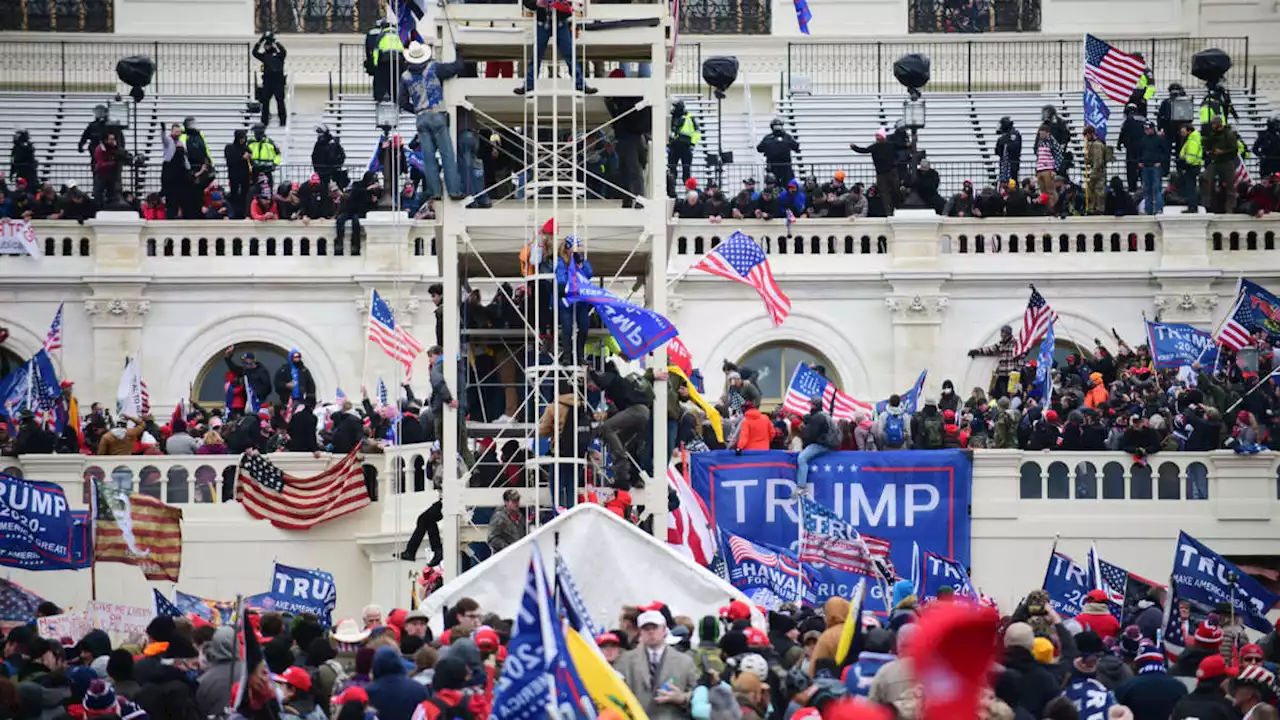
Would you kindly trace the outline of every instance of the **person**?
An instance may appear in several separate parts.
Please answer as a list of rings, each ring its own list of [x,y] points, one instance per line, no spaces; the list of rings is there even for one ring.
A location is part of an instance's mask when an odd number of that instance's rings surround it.
[[[1005,116],[1000,119],[995,148],[995,153],[999,161],[998,187],[1004,187],[1012,179],[1017,180],[1019,176],[1022,148],[1022,138],[1020,132],[1015,128],[1013,120],[1009,116]]]
[[[144,658],[134,667],[141,687],[134,700],[151,718],[179,720],[199,718],[195,698],[198,687],[195,677],[200,665],[199,653],[187,638],[173,630],[167,641],[160,641],[155,644],[165,646],[162,651]]]
[[[1273,672],[1260,664],[1255,664],[1243,668],[1231,684],[1233,704],[1246,720],[1252,719],[1255,707],[1266,704],[1274,706],[1276,699],[1276,679]]]
[[[1108,720],[1110,708],[1117,704],[1113,693],[1097,679],[1099,660],[1106,652],[1106,648],[1101,637],[1093,631],[1086,630],[1077,634],[1074,639],[1079,655],[1072,660],[1064,694],[1076,708],[1080,720]]]
[[[570,288],[576,286],[579,276],[589,281],[593,276],[593,268],[583,252],[582,244],[575,236],[569,235],[564,239],[557,257],[555,267],[557,290],[561,305],[559,321],[562,325],[560,348],[562,364],[567,365],[584,361],[590,321],[591,304],[584,301],[568,302],[566,295]]]
[[[1095,589],[1089,591],[1086,595],[1082,612],[1074,618],[1085,630],[1094,632],[1103,639],[1115,638],[1121,629],[1119,621],[1110,612],[1106,591]]]
[[[249,217],[255,221],[268,221],[280,219],[278,206],[270,194],[266,192],[259,192],[250,206],[250,210]]]
[[[321,124],[316,126],[315,130],[317,138],[312,150],[311,159],[314,172],[318,177],[321,190],[327,195],[331,181],[337,183],[338,187],[343,188],[349,184],[347,174],[344,168],[346,157],[345,151],[338,138],[334,136],[327,124]]]
[[[1178,150],[1179,190],[1186,202],[1186,207],[1182,212],[1193,214],[1198,212],[1199,188],[1199,179],[1204,162],[1203,143],[1200,131],[1189,124],[1183,124],[1179,130],[1182,139],[1180,149]]]
[[[427,699],[427,689],[406,675],[405,665],[397,648],[384,646],[378,648],[373,656],[372,669],[373,681],[365,688],[371,704],[375,707],[381,720],[411,720],[417,706]],[[437,663],[437,678],[440,670]]]
[[[1268,119],[1264,130],[1259,133],[1252,148],[1253,153],[1259,158],[1259,173],[1261,177],[1270,177],[1280,172],[1280,116],[1274,116]]]
[[[1164,655],[1154,644],[1144,640],[1146,644],[1142,645],[1133,662],[1136,675],[1121,683],[1114,690],[1116,701],[1132,710],[1135,720],[1165,720],[1170,717],[1177,702],[1188,693],[1187,686],[1177,679],[1169,676],[1166,671]]]
[[[1006,324],[1001,327],[999,340],[994,344],[979,348],[968,350],[968,357],[993,356],[998,358],[996,371],[991,385],[991,397],[996,399],[1009,395],[1009,380],[1013,372],[1019,371],[1020,355],[1016,355],[1016,343],[1013,337],[1011,326]]]
[[[902,404],[901,396],[893,393],[888,400],[885,411],[876,421],[874,433],[879,447],[889,450],[898,449],[907,449],[912,446],[911,429],[911,417]]]
[[[673,187],[675,180],[683,183],[692,177],[692,162],[694,150],[701,140],[701,134],[698,122],[687,110],[683,100],[677,99],[672,103],[670,117],[670,131],[668,145],[668,185]],[[677,163],[681,171],[679,175],[676,174]],[[674,196],[674,192],[669,192],[668,195]]]
[[[1158,135],[1155,123],[1147,122],[1144,126],[1144,134],[1141,140],[1138,162],[1138,166],[1141,173],[1146,215],[1159,215],[1163,208],[1163,180],[1170,152],[1169,147],[1162,136]]]
[[[636,199],[645,195],[643,166],[644,162],[642,155],[645,148],[645,136],[652,132],[652,110],[648,108],[636,109],[642,98],[637,96],[627,97],[607,97],[604,102],[613,119],[619,168],[619,186],[622,192],[622,208],[638,207]],[[620,68],[613,71],[617,77],[622,77]]]
[[[1203,147],[1205,156],[1204,173],[1201,179],[1201,204],[1208,208],[1217,208],[1215,198],[1219,184],[1224,187],[1225,195],[1222,206],[1225,214],[1234,214],[1237,200],[1237,190],[1235,178],[1240,142],[1239,136],[1233,128],[1225,125],[1221,115],[1214,115],[1207,125],[1201,127]]]
[[[460,652],[448,652],[438,660],[433,669],[431,685],[432,693],[430,698],[423,700],[413,715],[414,720],[447,720],[451,718],[484,718],[490,716],[490,708],[482,688],[470,684],[472,670]]]
[[[261,86],[258,98],[261,104],[261,123],[268,126],[271,120],[270,103],[274,98],[281,128],[286,126],[287,116],[285,101],[286,77],[284,69],[287,52],[271,30],[261,35],[251,51],[253,57],[261,63]]]
[[[503,507],[495,513],[488,527],[487,541],[491,551],[495,554],[515,543],[527,533],[527,519],[524,512],[520,506],[520,492],[513,488],[506,490],[503,494]]]
[[[116,134],[118,144],[124,145],[123,129],[118,125],[108,126],[108,107],[104,104],[98,104],[93,107],[93,119],[84,128],[77,144],[78,152],[88,152],[91,158],[93,152],[107,134]],[[10,173],[16,177],[16,173]]]
[[[1046,123],[1040,126],[1034,145],[1036,179],[1039,191],[1043,195],[1049,195],[1045,206],[1052,207],[1057,203],[1057,193],[1054,185],[1054,181],[1057,175],[1057,168],[1063,164],[1063,153],[1062,146],[1052,135],[1050,125]]]
[[[314,405],[316,401],[316,387],[310,369],[305,366],[300,352],[296,347],[289,351],[288,361],[279,368],[275,375],[275,390],[282,403],[288,403],[291,397],[296,403]]]
[[[662,612],[655,610],[646,610],[639,615],[637,622],[640,628],[639,643],[637,647],[623,654],[615,663],[615,668],[630,689],[651,720],[683,720],[690,717],[687,708],[691,699],[691,694],[697,682],[697,672],[690,657],[669,646],[667,621]]]
[[[379,19],[375,27],[366,36],[366,71],[373,76],[372,95],[374,102],[390,100],[395,81],[398,73],[401,54],[405,49],[396,26],[385,19]]]
[[[632,438],[647,427],[650,417],[650,410],[646,398],[634,383],[622,377],[612,362],[606,362],[604,372],[596,372],[593,368],[587,367],[587,387],[590,392],[602,392],[618,411],[599,425],[599,434],[605,441],[613,457],[614,487],[628,491],[632,486],[630,480],[631,466],[626,447]]]
[[[442,198],[439,174],[443,171],[445,189],[451,198],[457,200],[466,195],[460,174],[448,122],[448,109],[445,104],[442,82],[458,75],[466,66],[461,56],[448,63],[436,61],[428,42],[413,42],[403,54],[406,67],[400,78],[400,108],[414,114],[422,155],[427,198],[434,200]]]
[[[1199,677],[1196,670],[1211,657],[1221,657],[1220,652],[1223,636],[1222,629],[1218,626],[1219,618],[1216,613],[1211,613],[1207,618],[1196,626],[1193,634],[1188,637],[1184,635],[1188,645],[1178,657],[1171,670],[1171,675],[1178,677]]]
[[[227,626],[215,628],[213,636],[201,649],[207,664],[205,670],[198,676],[195,703],[201,717],[219,720],[225,717],[232,684],[239,679],[240,673],[235,628]]]
[[[27,188],[35,188],[39,186],[38,172],[39,166],[35,148],[31,141],[29,132],[21,127],[14,131],[10,162],[10,178],[25,180]]]
[[[336,240],[340,242],[345,238],[345,226],[350,222],[353,241],[358,241],[361,236],[360,220],[366,216],[369,210],[373,209],[377,201],[377,197],[382,189],[379,182],[377,173],[370,171],[366,171],[360,180],[352,184],[343,199],[341,209],[336,217],[337,231]]]
[[[792,153],[801,151],[798,142],[788,133],[784,129],[784,124],[781,117],[775,117],[770,124],[770,132],[757,145],[757,151],[763,155],[766,163],[766,171],[777,177],[780,184],[784,186],[788,185],[794,177],[791,158]]]
[[[573,4],[558,0],[543,3],[538,0],[523,0],[523,4],[526,9],[534,12],[536,17],[536,36],[534,41],[537,49],[535,62],[530,64],[524,84],[514,90],[518,96],[534,90],[534,77],[541,69],[551,37],[555,36],[556,52],[565,63],[575,81],[575,89],[588,95],[596,94],[597,89],[585,83],[581,67],[576,58],[574,51]]]
[[[274,171],[281,158],[278,148],[272,139],[265,134],[266,123],[257,122],[251,127],[252,137],[246,144],[250,155],[249,161],[254,175],[254,181],[263,187],[262,179],[265,179],[265,186],[269,191],[274,185]]]
[[[1240,715],[1224,694],[1224,687],[1234,671],[1230,669],[1220,655],[1215,654],[1204,659],[1195,672],[1196,684],[1191,692],[1176,703],[1170,720],[1240,720]]]
[[[818,457],[826,453],[839,448],[841,443],[841,434],[839,428],[829,414],[823,410],[823,402],[820,396],[811,398],[809,414],[805,416],[801,435],[803,448],[796,460],[796,485],[800,492],[807,492],[808,482],[807,476],[812,462]]]
[[[871,155],[876,175],[876,186],[884,203],[886,216],[893,216],[895,207],[899,205],[898,199],[901,187],[898,169],[899,145],[890,141],[887,129],[882,127],[876,131],[874,144],[866,148],[851,142],[850,147],[854,152]]]
[[[744,412],[738,431],[738,438],[735,448],[740,455],[743,450],[768,450],[776,433],[772,421],[758,409],[754,403],[747,401],[742,405]]]
[[[1105,142],[1097,137],[1096,129],[1087,125],[1084,130],[1085,142],[1086,209],[1087,214],[1100,215],[1104,212],[1106,194],[1105,185],[1107,177],[1106,173],[1107,163],[1113,156],[1113,151]]]

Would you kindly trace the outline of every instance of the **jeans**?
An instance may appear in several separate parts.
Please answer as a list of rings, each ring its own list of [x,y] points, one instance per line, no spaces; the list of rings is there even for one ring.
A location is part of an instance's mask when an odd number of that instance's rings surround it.
[[[444,112],[433,112],[426,111],[416,114],[416,124],[422,149],[427,196],[433,199],[441,198],[440,175],[443,170],[445,188],[451,197],[458,198],[463,196],[464,191],[454,151],[453,141],[449,131],[448,115]],[[437,152],[439,156],[439,164],[437,164]]]
[[[566,365],[571,363],[580,364],[584,361],[589,326],[590,306],[584,302],[578,302],[567,308],[561,305],[560,312],[561,330],[562,328],[560,349],[561,353],[561,363]],[[576,344],[574,342],[574,334],[575,326],[577,331]],[[575,348],[577,355],[573,355]]]
[[[353,241],[359,241],[361,229],[359,221],[360,219],[358,215],[354,213],[342,213],[337,216],[337,223],[336,240],[339,242],[343,241],[345,225],[349,220],[352,226],[352,235]]]
[[[650,415],[648,406],[642,405],[632,405],[611,417],[602,423],[599,430],[612,456],[615,488],[629,489],[630,461],[627,456],[626,445],[636,433],[642,431],[648,424]]]
[[[1188,210],[1194,211],[1198,209],[1199,191],[1199,167],[1186,167],[1181,173],[1179,188],[1186,201],[1186,205]]]
[[[1141,172],[1144,198],[1146,207],[1146,215],[1157,215],[1163,210],[1164,198],[1163,178],[1159,167],[1142,167]]]
[[[830,451],[826,446],[819,443],[814,443],[804,447],[796,459],[797,466],[795,479],[797,487],[802,488],[808,487],[807,475],[809,471],[809,464],[822,455]]]
[[[575,79],[575,87],[581,90],[584,84],[581,68],[576,63],[573,53],[574,48],[571,23],[556,21],[555,26],[555,37],[557,53],[562,57]],[[538,23],[536,29],[536,39],[537,51],[535,64],[528,69],[525,85],[526,90],[533,90],[535,74],[542,66],[551,34],[551,26],[547,23]]]
[[[652,67],[651,63],[644,62],[638,63],[632,63],[629,62],[620,64],[625,76],[632,78],[651,78]]]

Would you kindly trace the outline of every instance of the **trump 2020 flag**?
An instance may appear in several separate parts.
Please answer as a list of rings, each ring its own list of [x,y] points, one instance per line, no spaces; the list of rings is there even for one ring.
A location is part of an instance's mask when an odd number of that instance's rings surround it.
[[[956,596],[977,599],[977,594],[972,585],[966,569],[963,564],[935,553],[926,551],[923,555],[923,564],[917,595],[923,600],[935,598],[940,588],[949,586]]]
[[[1209,606],[1227,602],[1234,606],[1236,615],[1249,627],[1261,633],[1269,633],[1273,625],[1266,617],[1267,613],[1280,599],[1231,562],[1182,531],[1175,551],[1172,579],[1178,596]]]
[[[532,720],[553,717],[573,718],[587,716],[593,705],[571,659],[564,637],[562,621],[557,614],[540,552],[534,543],[522,600],[509,645],[507,664],[493,691],[493,718],[501,720]]]
[[[1199,362],[1203,366],[1208,367],[1216,365],[1218,350],[1217,345],[1211,334],[1186,324],[1154,322],[1146,322],[1148,341],[1153,365],[1158,369],[1178,368]]]
[[[619,345],[622,355],[630,361],[642,357],[678,335],[678,331],[668,319],[655,311],[628,303],[615,295],[593,284],[579,271],[569,278],[565,299],[567,303],[586,302],[594,306],[598,314]]]
[[[1105,142],[1110,114],[1110,110],[1095,89],[1091,81],[1086,77],[1083,95],[1083,102],[1084,118],[1086,127],[1093,127],[1098,140]]]
[[[308,613],[316,616],[322,625],[329,627],[332,623],[332,612],[336,606],[337,590],[333,575],[324,571],[313,569],[299,568],[276,563],[274,570],[271,590],[269,592],[274,602],[273,610],[295,614]]]
[[[807,2],[807,0],[794,0],[794,3],[797,16],[798,25],[801,32],[806,35],[810,34],[808,25],[812,18],[812,14]]]
[[[1082,612],[1085,596],[1089,590],[1089,578],[1086,570],[1064,554],[1054,551],[1051,555],[1042,588],[1049,594],[1049,601],[1052,608],[1064,617],[1074,617]]]
[[[1042,392],[1042,405],[1048,407],[1051,401],[1053,387],[1051,370],[1054,360],[1054,352],[1056,340],[1054,322],[1050,321],[1048,329],[1042,341],[1038,355],[1035,382]]]

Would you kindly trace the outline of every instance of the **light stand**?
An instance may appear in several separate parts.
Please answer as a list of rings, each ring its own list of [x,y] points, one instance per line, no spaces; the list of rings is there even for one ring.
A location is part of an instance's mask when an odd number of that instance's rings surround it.
[[[147,162],[146,154],[140,151],[141,146],[138,136],[139,103],[145,98],[144,88],[150,84],[155,71],[155,63],[147,56],[130,56],[117,61],[116,70],[118,78],[131,88],[129,95],[133,102],[132,109],[125,104],[119,93],[107,104],[109,127],[113,121],[119,123],[116,127],[124,128],[130,124],[129,113],[132,112],[133,137],[132,142],[133,153],[128,154],[129,161],[133,177],[132,187],[135,200],[140,196],[140,170]],[[125,205],[122,209],[133,210],[132,206]],[[117,198],[116,203],[124,205],[123,201]],[[114,193],[120,193],[119,189],[115,189]]]
[[[714,153],[709,151],[705,155],[708,168],[713,171],[717,186],[723,186],[723,170],[725,164],[732,164],[734,160],[733,153],[723,151],[723,134],[722,130],[723,104],[725,92],[737,79],[739,64],[736,57],[710,57],[702,63],[702,77],[714,90],[714,94],[717,100],[717,149]]]
[[[930,80],[930,59],[926,56],[918,54],[908,54],[895,61],[893,68],[895,78],[908,90],[908,99],[903,102],[902,126],[910,130],[910,153],[908,161],[907,176],[904,180],[909,189],[908,195],[901,204],[902,209],[924,209],[933,207],[921,198],[916,188],[919,162],[923,155],[918,148],[918,131],[926,126],[926,105],[922,97],[921,90]]]

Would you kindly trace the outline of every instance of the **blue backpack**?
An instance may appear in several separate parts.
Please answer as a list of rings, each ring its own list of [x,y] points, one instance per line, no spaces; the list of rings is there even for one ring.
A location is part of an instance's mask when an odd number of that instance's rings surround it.
[[[901,446],[904,442],[904,429],[903,414],[887,414],[884,424],[884,436],[886,444],[892,446]]]

